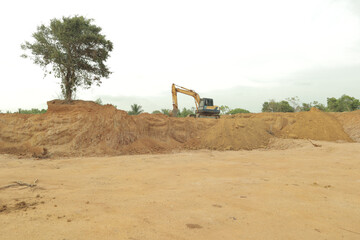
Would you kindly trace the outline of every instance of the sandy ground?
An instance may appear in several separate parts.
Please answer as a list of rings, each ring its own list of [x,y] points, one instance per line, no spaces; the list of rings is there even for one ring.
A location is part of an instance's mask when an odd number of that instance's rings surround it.
[[[333,143],[316,141],[322,147],[315,147],[309,144],[300,144],[296,149],[280,150],[230,151],[226,152],[202,150],[160,155],[146,155],[106,157],[45,159],[41,160],[15,157],[10,155],[0,155],[0,187],[8,185],[13,181],[31,183],[38,178],[37,186],[33,188],[17,186],[0,189],[0,239],[57,239],[61,240],[86,239],[126,239],[130,240],[163,239],[287,239],[360,239],[360,143]]]

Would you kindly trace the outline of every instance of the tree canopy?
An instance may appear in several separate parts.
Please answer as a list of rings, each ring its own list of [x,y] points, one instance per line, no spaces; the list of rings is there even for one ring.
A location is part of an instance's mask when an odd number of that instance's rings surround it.
[[[184,107],[181,111],[179,111],[177,116],[180,117],[186,117],[190,115],[195,114],[195,108],[188,109]]]
[[[236,109],[232,109],[227,112],[227,114],[231,114],[232,115],[240,113],[249,113],[251,112],[245,109],[239,108],[234,108]]]
[[[131,110],[129,111],[128,112],[129,115],[137,115],[144,112],[144,110],[143,110],[141,105],[136,104],[132,104],[134,105],[131,105]]]
[[[226,105],[221,105],[220,108],[220,113],[221,115],[228,114],[228,113],[230,110],[230,108]]]
[[[331,112],[339,112],[352,111],[360,109],[360,100],[347,95],[343,95],[339,98],[332,97],[327,99],[327,106],[319,102],[315,101],[308,103],[303,103],[300,106],[300,101],[298,97],[287,98],[285,102],[285,100],[277,102],[275,100],[271,100],[263,103],[262,112],[284,112],[305,111],[309,111],[313,107],[315,107],[322,111]]]
[[[310,103],[302,103],[302,106],[300,108],[301,111],[310,111],[311,108],[314,107],[322,111],[326,111],[326,109],[325,105],[320,103],[316,101],[314,101]]]
[[[271,100],[268,102],[264,102],[263,105],[262,112],[294,112],[294,108],[291,106],[290,106],[289,102],[284,100],[279,102],[274,101],[276,100]]]
[[[161,113],[166,114],[164,115],[170,116],[170,114],[171,110],[169,109],[161,109]]]
[[[225,105],[221,105],[220,108],[220,114],[223,115],[228,115],[228,114],[232,115],[240,113],[249,113],[251,112],[245,109],[239,108],[231,109],[229,106]]]
[[[342,95],[341,97],[337,99],[333,97],[331,98],[327,98],[328,111],[335,112],[353,111],[359,109],[360,109],[360,103],[359,99],[354,98],[347,95]]]
[[[79,86],[86,88],[90,88],[93,84],[100,85],[102,77],[107,78],[111,73],[105,63],[109,55],[113,48],[112,42],[108,40],[100,33],[102,29],[92,23],[94,19],[87,19],[81,16],[76,16],[72,17],[64,17],[61,19],[52,19],[49,26],[41,25],[38,27],[36,32],[31,36],[36,40],[32,43],[26,41],[21,47],[25,52],[22,57],[29,57],[44,70],[45,75],[53,73],[55,77],[61,79],[61,89],[66,101],[70,102],[74,93]],[[25,53],[30,50],[30,54]]]

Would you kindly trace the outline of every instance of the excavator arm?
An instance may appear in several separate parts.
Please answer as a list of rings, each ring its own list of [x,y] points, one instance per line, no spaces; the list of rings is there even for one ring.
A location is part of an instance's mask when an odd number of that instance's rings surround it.
[[[173,108],[172,115],[175,116],[176,116],[179,110],[178,109],[177,93],[179,92],[193,97],[195,101],[196,109],[198,110],[200,102],[200,96],[194,91],[174,84],[172,84],[172,90]]]

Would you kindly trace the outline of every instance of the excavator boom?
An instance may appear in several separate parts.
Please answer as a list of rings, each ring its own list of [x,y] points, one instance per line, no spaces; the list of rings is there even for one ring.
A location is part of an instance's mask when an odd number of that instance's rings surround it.
[[[200,96],[194,91],[174,84],[172,84],[172,90],[173,108],[173,116],[176,116],[178,111],[178,107],[177,94],[179,92],[193,97],[195,101],[196,109],[197,111],[200,103]]]

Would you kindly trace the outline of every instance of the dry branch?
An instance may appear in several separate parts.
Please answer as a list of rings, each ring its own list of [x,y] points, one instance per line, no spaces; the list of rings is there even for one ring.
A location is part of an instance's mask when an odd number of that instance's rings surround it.
[[[306,139],[315,147],[322,147],[322,145],[313,143],[310,139]]]
[[[12,187],[21,186],[29,187],[31,188],[37,186],[38,179],[34,180],[34,182],[29,184],[30,183],[25,183],[21,181],[17,181],[11,182],[13,183],[5,186],[1,187],[0,186],[0,190]]]

